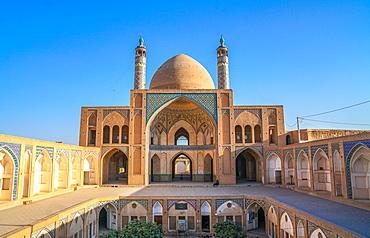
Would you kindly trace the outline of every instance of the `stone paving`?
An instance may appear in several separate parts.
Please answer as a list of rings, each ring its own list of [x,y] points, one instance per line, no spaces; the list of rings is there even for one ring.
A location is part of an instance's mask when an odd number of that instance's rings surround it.
[[[241,196],[246,195],[267,197],[306,213],[362,237],[370,237],[370,211],[343,204],[291,190],[283,188],[259,186],[225,186],[213,187],[210,183],[196,184],[191,185],[179,184],[140,186],[129,186],[107,187],[80,189],[76,191],[41,200],[25,205],[14,207],[0,211],[0,238],[10,232],[22,227],[24,228],[41,221],[48,216],[59,213],[78,204],[81,204],[97,197],[134,196],[154,196],[175,197],[204,196],[208,197],[231,196]]]

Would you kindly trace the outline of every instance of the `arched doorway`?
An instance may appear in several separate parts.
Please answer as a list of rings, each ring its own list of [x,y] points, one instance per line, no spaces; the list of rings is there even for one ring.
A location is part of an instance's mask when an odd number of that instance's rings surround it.
[[[192,165],[191,161],[188,156],[187,156],[184,154],[180,154],[174,158],[172,162],[172,181],[192,181]]]
[[[104,157],[103,164],[103,183],[128,183],[128,160],[126,155],[121,151],[117,149],[116,149],[106,153],[108,154]]]
[[[256,203],[251,203],[253,204],[249,205],[246,211],[246,227],[248,231],[248,233],[256,235],[261,235],[261,236],[265,235],[265,213],[263,209],[260,205]]]
[[[11,156],[4,150],[0,150],[0,200],[3,201],[11,201],[14,187],[13,185],[15,165]]]
[[[112,230],[116,230],[117,228],[116,224],[117,220],[117,212],[115,207],[109,203],[108,203],[102,207],[99,213],[99,235],[109,231]]]
[[[260,167],[261,168],[259,157],[257,153],[250,149],[246,149],[237,156],[236,161],[236,173],[237,183],[242,183],[246,181],[262,182],[262,173],[258,173]]]

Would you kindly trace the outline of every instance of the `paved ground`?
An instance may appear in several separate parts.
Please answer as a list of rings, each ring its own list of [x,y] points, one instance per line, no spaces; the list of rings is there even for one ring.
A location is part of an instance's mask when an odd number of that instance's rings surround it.
[[[370,211],[316,197],[283,188],[279,188],[258,186],[226,186],[214,187],[209,183],[192,184],[188,186],[185,184],[178,184],[142,186],[106,187],[82,189],[76,191],[31,203],[31,204],[19,206],[0,211],[0,237],[2,237],[7,233],[19,228],[27,226],[36,223],[53,214],[56,214],[75,205],[86,202],[94,198],[99,197],[128,196],[160,196],[171,197],[194,196],[205,196],[210,197],[247,195],[268,197],[330,223],[356,234],[361,237],[370,237]]]

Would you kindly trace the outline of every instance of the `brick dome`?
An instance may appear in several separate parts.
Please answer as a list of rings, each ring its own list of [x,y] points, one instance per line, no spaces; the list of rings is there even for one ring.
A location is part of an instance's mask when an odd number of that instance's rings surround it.
[[[156,72],[153,77],[150,84],[150,89],[215,89],[214,84],[212,79],[210,75],[206,69],[198,62],[194,59],[184,54],[180,54],[175,56],[163,63],[160,67]]]

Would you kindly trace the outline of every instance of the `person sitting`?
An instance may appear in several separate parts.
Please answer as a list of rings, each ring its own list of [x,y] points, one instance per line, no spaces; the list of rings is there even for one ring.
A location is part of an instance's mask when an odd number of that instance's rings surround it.
[[[219,185],[219,181],[217,180],[213,183],[213,187],[215,187]]]

